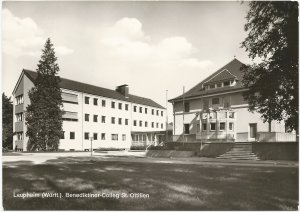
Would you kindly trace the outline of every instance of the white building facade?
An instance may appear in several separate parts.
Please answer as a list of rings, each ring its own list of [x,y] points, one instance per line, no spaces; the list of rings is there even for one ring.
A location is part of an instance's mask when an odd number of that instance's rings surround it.
[[[173,131],[173,141],[178,142],[252,142],[291,141],[296,141],[296,137],[295,133],[288,133],[283,122],[278,122],[274,121],[270,123],[263,122],[258,112],[248,112],[248,104],[243,97],[243,93],[247,90],[241,83],[243,75],[240,69],[244,65],[239,61],[235,59],[211,75],[191,89],[180,96],[173,99],[169,100],[173,105],[174,126]]]
[[[136,96],[129,94],[129,89],[127,85],[118,86],[116,90],[112,90],[61,78],[60,88],[61,87],[63,103],[63,127],[64,135],[60,140],[59,149],[67,151],[82,151],[89,150],[92,144],[93,149],[105,148],[124,149],[128,149],[133,147],[144,148],[152,144],[158,144],[163,141],[166,128],[166,112],[165,108],[150,99]],[[14,124],[13,129],[15,133],[13,141],[13,147],[18,150],[23,151],[27,151],[28,138],[26,134],[27,127],[25,123],[25,113],[27,105],[31,103],[27,92],[34,86],[34,81],[38,73],[27,70],[23,70],[13,92],[14,100]]]

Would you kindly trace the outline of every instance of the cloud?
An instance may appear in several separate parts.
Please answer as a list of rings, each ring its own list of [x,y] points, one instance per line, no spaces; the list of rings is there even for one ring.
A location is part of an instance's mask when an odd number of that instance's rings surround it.
[[[153,43],[150,36],[143,31],[142,24],[138,19],[125,17],[119,20],[112,26],[101,31],[100,40],[101,47],[99,49],[105,50],[107,54],[106,56],[115,61],[122,61],[126,62],[126,66],[130,66],[132,62],[136,68],[136,66],[143,66],[147,69],[150,67],[163,67],[166,71],[167,69],[188,68],[195,68],[204,69],[211,66],[212,62],[208,60],[201,61],[193,56],[198,51],[185,37],[179,36],[166,37],[155,43]]]
[[[46,38],[44,30],[39,27],[32,19],[28,17],[24,18],[20,18],[11,13],[9,9],[3,9],[2,13],[3,23],[3,52],[8,55],[15,56],[13,57],[18,57],[22,55],[26,55],[36,57],[38,57],[41,53],[40,49],[43,47]],[[63,55],[72,53],[73,51],[69,48],[61,46],[59,48]]]

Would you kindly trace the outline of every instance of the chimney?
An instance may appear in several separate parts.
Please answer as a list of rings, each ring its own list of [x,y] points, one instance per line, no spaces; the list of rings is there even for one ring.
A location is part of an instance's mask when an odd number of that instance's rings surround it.
[[[123,95],[124,96],[128,98],[129,90],[129,88],[127,84],[123,84],[125,85],[121,85],[116,87],[116,91]]]

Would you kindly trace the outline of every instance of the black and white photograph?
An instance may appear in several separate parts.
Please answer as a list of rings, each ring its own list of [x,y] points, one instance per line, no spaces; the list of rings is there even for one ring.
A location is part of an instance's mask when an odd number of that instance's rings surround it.
[[[294,1],[14,1],[2,1],[1,17],[2,75],[2,210],[19,211],[65,210],[98,211],[229,211],[260,211],[264,210],[295,211],[299,208],[299,3]]]

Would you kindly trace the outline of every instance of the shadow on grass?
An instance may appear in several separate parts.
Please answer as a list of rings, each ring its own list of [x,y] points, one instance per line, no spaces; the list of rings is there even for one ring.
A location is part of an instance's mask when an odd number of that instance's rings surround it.
[[[6,163],[3,168],[3,186],[4,208],[8,210],[108,210],[296,210],[298,205],[298,168],[272,167],[251,167],[229,166],[165,164],[151,163],[133,163],[121,161],[102,161],[89,158],[64,157],[48,161],[44,164],[35,165],[27,161]],[[19,198],[12,196],[23,192],[48,193],[74,193],[113,194],[115,197],[81,198],[55,198]],[[131,198],[130,193],[139,194],[149,194],[149,198]],[[126,198],[115,198],[117,194],[128,194]]]

